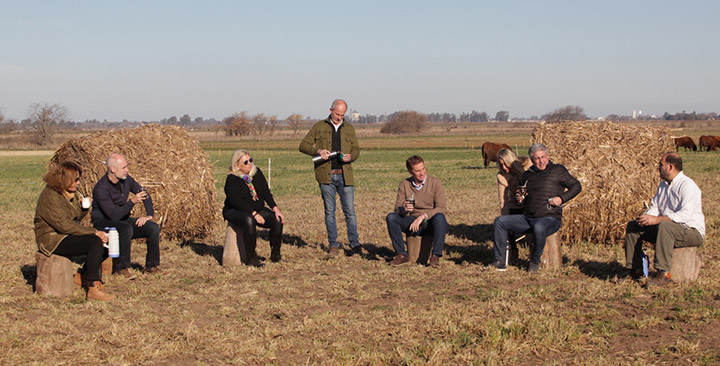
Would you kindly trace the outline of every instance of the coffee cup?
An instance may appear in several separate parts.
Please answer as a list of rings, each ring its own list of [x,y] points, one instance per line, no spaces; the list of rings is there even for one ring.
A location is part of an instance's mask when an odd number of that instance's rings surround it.
[[[87,209],[90,208],[90,203],[91,205],[90,198],[88,197],[83,197],[81,201],[82,207],[83,209]]]

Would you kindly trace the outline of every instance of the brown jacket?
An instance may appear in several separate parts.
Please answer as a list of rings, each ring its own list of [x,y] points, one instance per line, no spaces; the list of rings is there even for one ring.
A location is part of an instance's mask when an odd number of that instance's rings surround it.
[[[446,208],[446,199],[443,185],[439,179],[433,176],[428,175],[426,179],[426,183],[420,191],[414,188],[411,182],[412,177],[402,180],[399,185],[397,197],[395,205],[395,212],[403,216],[407,214],[404,208],[404,200],[414,195],[415,201],[415,210],[410,214],[415,217],[425,213],[430,220],[435,214],[440,213],[445,214]]]
[[[317,155],[319,150],[323,149],[328,150],[332,150],[332,135],[333,127],[330,115],[327,119],[317,122],[309,131],[300,144],[299,151],[311,156]],[[340,130],[341,150],[344,154],[350,154],[351,158],[350,162],[341,162],[342,166],[344,182],[346,186],[354,185],[354,180],[352,163],[358,158],[360,153],[357,136],[354,127],[345,120]],[[330,184],[331,180],[331,165],[330,160],[316,166],[315,171],[316,180],[321,184]]]
[[[81,219],[88,214],[89,210],[82,209],[80,195],[76,192],[70,200],[66,199],[63,194],[47,187],[47,185],[41,193],[37,202],[34,220],[34,229],[38,250],[48,256],[55,250],[60,242],[68,235],[89,235],[97,232],[94,228],[80,224]]]

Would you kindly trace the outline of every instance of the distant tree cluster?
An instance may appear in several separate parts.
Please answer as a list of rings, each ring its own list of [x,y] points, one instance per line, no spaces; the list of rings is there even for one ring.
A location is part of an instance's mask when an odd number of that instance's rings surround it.
[[[671,114],[667,112],[664,113],[663,118],[665,120],[714,120],[718,119],[718,113],[713,112],[707,113],[697,113],[694,111],[691,113],[687,113],[684,111],[680,113]]]
[[[554,122],[577,121],[583,121],[588,119],[582,107],[569,105],[564,107],[556,109],[542,116],[542,119],[548,122]]]
[[[398,134],[417,133],[421,131],[426,127],[427,119],[426,115],[415,111],[401,111],[399,112],[395,112],[388,117],[388,120],[382,128],[381,127],[380,133],[387,134]]]

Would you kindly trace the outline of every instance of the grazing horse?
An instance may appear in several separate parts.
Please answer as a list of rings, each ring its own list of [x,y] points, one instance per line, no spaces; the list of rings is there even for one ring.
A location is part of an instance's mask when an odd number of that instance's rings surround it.
[[[679,152],[679,147],[683,147],[686,152],[688,149],[692,149],[692,151],[697,151],[697,147],[691,137],[687,136],[683,136],[679,137],[673,138],[676,150],[677,151]]]
[[[699,142],[700,150],[702,151],[704,147],[706,149],[703,151],[713,151],[717,150],[720,145],[720,136],[704,135],[700,137]]]
[[[487,168],[491,162],[497,162],[497,156],[500,150],[503,148],[511,149],[511,147],[503,143],[499,143],[485,142],[482,146],[482,154],[483,158],[484,168]]]

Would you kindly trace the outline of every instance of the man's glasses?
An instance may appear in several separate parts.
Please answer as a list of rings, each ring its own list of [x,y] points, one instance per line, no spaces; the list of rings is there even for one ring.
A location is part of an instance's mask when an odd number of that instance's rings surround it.
[[[244,161],[244,165],[248,165],[248,164],[253,162],[253,158],[251,158],[249,159]]]

